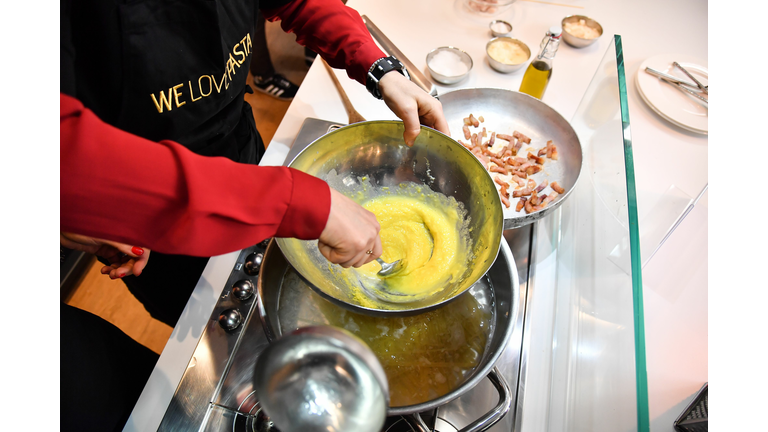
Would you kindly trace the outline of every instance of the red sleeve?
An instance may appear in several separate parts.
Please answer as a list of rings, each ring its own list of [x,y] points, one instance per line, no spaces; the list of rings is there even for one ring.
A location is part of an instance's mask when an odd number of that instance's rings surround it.
[[[357,11],[346,6],[339,0],[296,0],[284,6],[274,9],[262,11],[266,19],[271,21],[280,20],[283,31],[296,33],[298,43],[315,51],[333,67],[339,69],[346,69],[349,77],[365,85],[367,73],[374,61],[386,56],[373,39]]]
[[[236,163],[226,158],[200,156],[172,141],[153,142],[115,128],[103,122],[74,98],[60,94],[60,230],[146,247],[160,252],[198,256],[213,256],[243,249],[271,236],[316,239],[325,227],[330,210],[330,189],[324,181],[296,170],[283,167],[264,167]]]

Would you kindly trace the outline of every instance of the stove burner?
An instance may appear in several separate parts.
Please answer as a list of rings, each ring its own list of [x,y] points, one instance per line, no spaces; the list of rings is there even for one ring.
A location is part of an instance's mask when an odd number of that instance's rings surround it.
[[[249,394],[243,401],[238,408],[239,415],[235,417],[233,425],[233,432],[281,432],[261,408],[258,400],[255,399],[255,391]]]
[[[232,432],[280,432],[280,430],[262,409],[253,391],[242,401],[237,410],[238,414],[234,419]],[[405,418],[401,416],[392,416],[386,418],[384,425],[380,432],[417,432]],[[422,413],[422,417],[429,420],[436,413],[430,412],[428,413]]]
[[[388,417],[385,422],[382,432],[416,432],[404,418],[400,416],[394,417]]]

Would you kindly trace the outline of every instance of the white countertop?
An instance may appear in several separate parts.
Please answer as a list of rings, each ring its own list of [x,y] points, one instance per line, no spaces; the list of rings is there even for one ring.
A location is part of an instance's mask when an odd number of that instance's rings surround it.
[[[513,24],[513,37],[523,40],[536,52],[546,30],[567,15],[582,14],[598,20],[604,28],[604,36],[589,48],[576,49],[562,43],[554,60],[553,77],[542,100],[570,120],[615,33],[622,36],[637,187],[641,233],[644,215],[671,185],[694,198],[708,181],[708,136],[688,132],[665,121],[644,103],[637,91],[634,79],[641,63],[648,58],[663,53],[684,54],[708,61],[708,8],[707,1],[557,0],[557,5],[522,0],[498,17]],[[707,279],[708,241],[707,193],[643,270],[645,321],[651,426],[653,431],[673,431],[672,423],[704,382],[708,381]],[[451,87],[437,85],[439,94],[459,88],[478,87],[518,89],[524,70],[505,75],[493,71],[485,58],[484,47],[490,37],[488,24],[492,19],[472,17],[461,12],[461,0],[382,1],[350,0],[347,4],[369,17],[426,76],[425,56],[433,47],[454,45],[470,53],[475,63],[469,79]],[[236,258],[237,252],[212,258],[166,347],[126,427],[126,431],[156,430]],[[261,165],[281,165],[305,117],[341,122],[348,121],[341,100],[323,66],[317,61],[311,68],[269,146]],[[373,99],[363,87],[338,70],[338,76],[355,108],[368,120],[396,118],[383,102]]]

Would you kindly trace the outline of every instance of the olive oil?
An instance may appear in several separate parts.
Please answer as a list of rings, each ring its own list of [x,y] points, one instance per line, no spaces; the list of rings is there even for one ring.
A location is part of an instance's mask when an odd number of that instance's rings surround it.
[[[555,56],[560,41],[561,31],[561,27],[554,26],[549,29],[541,43],[541,48],[538,54],[528,67],[523,77],[519,91],[530,95],[536,98],[541,99],[551,79],[552,73],[552,60]]]
[[[536,98],[541,99],[546,89],[552,74],[552,66],[543,61],[535,60],[528,67],[523,78],[519,91],[530,95]]]

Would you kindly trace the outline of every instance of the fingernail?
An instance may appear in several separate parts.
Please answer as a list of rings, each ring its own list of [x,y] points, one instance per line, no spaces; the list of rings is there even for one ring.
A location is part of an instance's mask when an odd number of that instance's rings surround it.
[[[144,251],[143,248],[137,247],[138,246],[133,246],[131,250],[133,254],[140,256],[143,255]]]
[[[119,278],[123,278],[125,275],[125,273],[122,273],[118,275]]]

